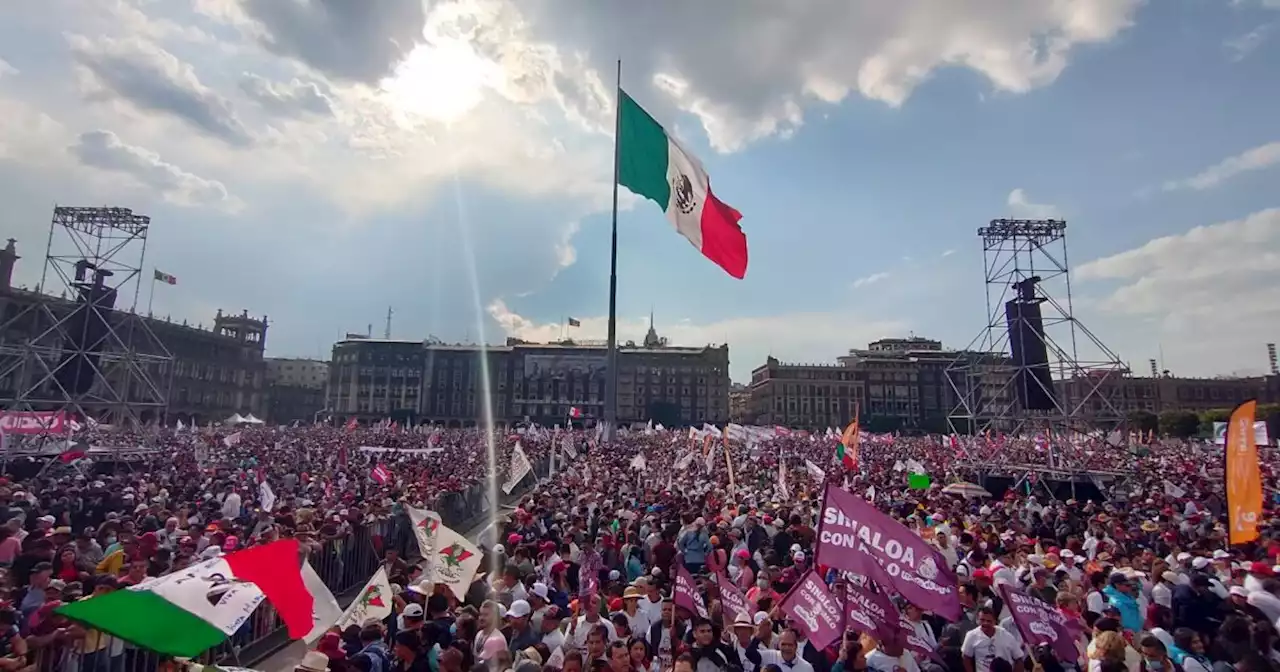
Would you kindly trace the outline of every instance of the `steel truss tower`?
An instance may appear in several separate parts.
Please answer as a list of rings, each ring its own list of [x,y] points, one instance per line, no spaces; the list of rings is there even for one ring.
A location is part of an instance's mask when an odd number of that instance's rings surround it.
[[[61,411],[82,424],[92,421],[126,427],[137,427],[148,422],[163,422],[169,395],[173,357],[137,310],[150,218],[119,207],[56,207],[52,218],[40,284],[34,293],[14,291],[0,323],[0,409],[8,411]]]
[[[1129,370],[1111,350],[1073,315],[1065,221],[996,219],[977,231],[983,245],[987,318],[985,327],[947,369],[947,378],[957,402],[948,419],[953,432],[962,434],[1050,435],[1059,439],[1081,433],[1110,437],[1123,426],[1125,417],[1109,396],[1109,383],[1127,374]],[[1012,300],[1037,305],[1043,320],[1043,332],[1032,328],[1022,331],[1022,343],[1037,346],[1031,339],[1043,344],[1047,355],[1048,376],[1034,374],[1032,364],[1019,365],[1012,356],[1006,304]],[[1052,409],[1027,410],[1021,400],[1037,394],[1051,400]]]

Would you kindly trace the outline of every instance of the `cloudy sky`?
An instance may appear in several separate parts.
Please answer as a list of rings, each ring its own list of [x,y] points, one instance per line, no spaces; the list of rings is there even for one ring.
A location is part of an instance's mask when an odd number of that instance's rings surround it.
[[[789,361],[826,361],[876,338],[916,333],[964,348],[987,322],[979,225],[1002,216],[1067,218],[1075,315],[1124,360],[1143,372],[1150,357],[1179,374],[1258,373],[1266,368],[1265,344],[1280,334],[1280,0],[713,0],[695,3],[670,0],[45,0],[0,3],[0,234],[19,240],[18,284],[37,284],[53,204],[119,205],[153,217],[144,266],[175,274],[179,285],[155,290],[155,313],[207,324],[216,308],[270,315],[269,355],[320,356],[346,331],[383,330],[387,306],[394,306],[394,337],[499,342],[507,333],[540,340],[558,337],[568,315],[583,321],[577,337],[603,337],[607,309],[614,62],[623,59],[622,86],[704,160],[720,198],[742,210],[752,258],[746,280],[734,281],[675,234],[656,207],[623,193],[619,225],[619,309],[621,338],[641,338],[652,308],[659,331],[681,345],[729,341],[736,381],[770,354]]]

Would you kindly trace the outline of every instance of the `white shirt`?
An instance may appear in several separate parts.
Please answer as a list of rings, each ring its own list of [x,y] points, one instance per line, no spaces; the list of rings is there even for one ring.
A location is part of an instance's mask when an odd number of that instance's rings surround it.
[[[564,633],[558,628],[543,634],[541,642],[547,646],[549,651],[554,651],[566,644],[567,640]]]
[[[895,658],[884,653],[877,648],[867,654],[865,658],[868,668],[880,672],[894,672],[898,670],[906,672],[919,672],[920,668],[916,662],[912,653],[905,651],[901,657]]]
[[[1172,609],[1172,590],[1165,582],[1161,581],[1152,587],[1151,592],[1152,599],[1156,604],[1166,608]]]
[[[1086,611],[1098,614],[1101,614],[1107,605],[1107,601],[1104,595],[1099,591],[1095,591],[1087,594],[1085,603],[1086,605]]]
[[[975,672],[990,672],[991,664],[994,659],[1001,658],[1012,663],[1022,658],[1022,652],[1017,640],[1001,627],[997,626],[992,636],[987,636],[980,627],[967,632],[962,644],[962,654],[966,657],[973,658]]]
[[[814,672],[812,665],[801,657],[802,646],[797,645],[796,655],[795,659],[789,662],[785,661],[780,651],[772,649],[767,649],[762,646],[757,649],[761,659],[760,667],[771,664],[776,665],[784,672]]]
[[[638,601],[638,610],[647,616],[650,624],[655,623],[660,621],[662,616],[662,601],[660,597],[658,601],[651,601],[647,595],[642,597]],[[645,631],[642,636],[647,636],[647,631]]]
[[[590,623],[586,621],[586,615],[581,615],[576,620],[576,627],[569,637],[569,642],[572,647],[584,652],[586,651],[586,642],[588,634],[596,625],[603,625],[606,627],[608,634],[606,645],[618,639],[616,630],[611,622],[606,619],[601,618],[594,623]]]

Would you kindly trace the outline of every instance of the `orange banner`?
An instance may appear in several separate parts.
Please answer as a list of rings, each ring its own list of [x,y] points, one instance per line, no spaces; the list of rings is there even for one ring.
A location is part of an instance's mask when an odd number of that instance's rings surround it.
[[[1225,445],[1225,471],[1229,532],[1229,543],[1234,544],[1246,543],[1259,539],[1258,521],[1262,513],[1263,497],[1261,477],[1254,428],[1257,401],[1248,401],[1241,404],[1233,411],[1228,424]]]

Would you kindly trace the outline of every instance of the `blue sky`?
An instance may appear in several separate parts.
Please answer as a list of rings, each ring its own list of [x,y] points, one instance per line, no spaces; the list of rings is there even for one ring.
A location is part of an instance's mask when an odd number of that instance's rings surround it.
[[[1280,224],[1280,7],[1275,0],[1141,0],[840,1],[699,3],[548,0],[399,0],[355,5],[337,0],[53,0],[0,7],[0,232],[19,240],[18,283],[36,284],[52,204],[119,204],[154,217],[145,265],[178,275],[179,285],[156,290],[156,313],[207,324],[216,308],[270,315],[269,355],[322,356],[345,331],[382,330],[387,305],[395,307],[395,337],[498,342],[508,334],[542,341],[559,335],[566,315],[583,320],[577,337],[603,338],[607,300],[613,61],[624,59],[623,86],[704,160],[719,196],[743,212],[752,259],[746,280],[732,280],[679,237],[654,205],[622,194],[618,291],[622,338],[640,338],[652,308],[660,331],[683,346],[728,340],[736,381],[771,354],[788,361],[826,361],[876,338],[917,333],[963,348],[986,323],[978,226],[1002,216],[1067,218],[1076,316],[1137,371],[1152,357],[1180,375],[1258,373],[1266,369],[1265,343],[1280,338]]]

